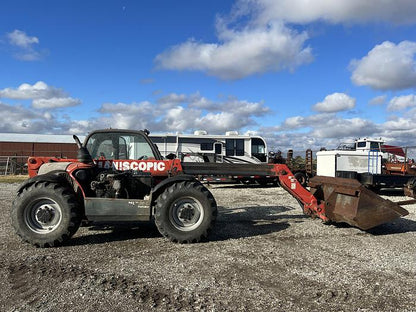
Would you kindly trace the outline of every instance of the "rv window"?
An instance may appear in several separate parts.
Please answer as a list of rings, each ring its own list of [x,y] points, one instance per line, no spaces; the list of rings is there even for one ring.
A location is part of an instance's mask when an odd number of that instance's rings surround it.
[[[215,154],[222,154],[222,144],[220,143],[216,143],[215,146]]]
[[[226,139],[226,156],[244,156],[244,139]]]
[[[200,149],[204,151],[212,151],[213,149],[213,143],[201,143]]]
[[[226,141],[226,156],[234,156],[234,140],[228,139]]]
[[[244,156],[244,140],[242,139],[236,139],[236,156]]]
[[[263,140],[259,138],[252,138],[252,156],[256,157],[258,159],[263,162],[267,162],[266,148],[264,140]]]
[[[263,140],[258,138],[253,138],[252,141],[252,154],[257,154],[259,153],[264,154],[265,152],[265,144]]]

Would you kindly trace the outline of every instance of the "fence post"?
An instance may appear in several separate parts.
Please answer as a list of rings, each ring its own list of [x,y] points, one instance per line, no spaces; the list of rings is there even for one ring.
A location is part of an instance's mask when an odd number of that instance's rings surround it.
[[[7,157],[6,166],[4,175],[7,175],[8,168],[9,162],[9,157]]]

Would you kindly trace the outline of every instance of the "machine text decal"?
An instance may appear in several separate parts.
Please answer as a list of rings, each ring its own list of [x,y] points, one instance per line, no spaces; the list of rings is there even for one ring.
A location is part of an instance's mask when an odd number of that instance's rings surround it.
[[[166,165],[164,162],[150,161],[133,161],[111,160],[98,160],[96,165],[100,168],[108,169],[112,168],[118,170],[128,170],[149,171],[166,171]]]

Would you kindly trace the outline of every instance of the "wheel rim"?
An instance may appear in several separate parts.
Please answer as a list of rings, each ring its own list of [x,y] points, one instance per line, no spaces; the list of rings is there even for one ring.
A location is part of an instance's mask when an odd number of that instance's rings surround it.
[[[27,226],[34,232],[41,234],[45,234],[49,233],[53,231],[58,227],[61,222],[62,218],[62,212],[61,208],[59,204],[53,200],[49,198],[42,198],[35,201],[32,205],[25,208],[24,215],[24,219]]]
[[[202,204],[196,199],[192,197],[178,198],[171,206],[169,217],[171,224],[176,228],[182,231],[191,231],[197,228],[202,222],[204,216],[204,212]]]

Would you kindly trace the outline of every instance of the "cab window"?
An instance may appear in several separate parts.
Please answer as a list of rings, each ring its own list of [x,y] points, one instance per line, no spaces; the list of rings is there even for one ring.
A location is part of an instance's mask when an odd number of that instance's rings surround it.
[[[143,159],[154,159],[154,155],[151,147],[144,137],[138,134],[112,133],[96,133],[89,138],[86,146],[93,158],[96,159],[102,158],[107,159],[130,159],[134,160]]]
[[[380,146],[379,142],[371,142],[370,145],[370,149],[373,151],[378,151],[380,150]]]

